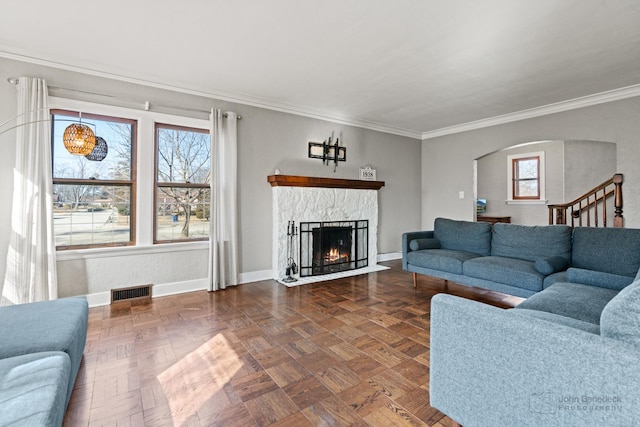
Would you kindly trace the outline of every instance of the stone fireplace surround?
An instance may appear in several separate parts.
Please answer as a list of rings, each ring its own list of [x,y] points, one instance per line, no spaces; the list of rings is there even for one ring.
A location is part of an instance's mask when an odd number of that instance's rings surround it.
[[[293,220],[299,228],[299,222],[358,220],[369,220],[369,234],[368,251],[369,267],[345,272],[355,274],[378,270],[377,261],[378,191],[385,183],[381,181],[368,181],[283,175],[270,175],[267,181],[272,185],[273,217],[272,233],[273,237],[272,258],[273,278],[282,282],[287,264],[287,223]],[[299,281],[285,285],[290,286],[330,279],[332,275],[307,277],[300,279],[298,275],[294,275]],[[294,239],[295,260],[299,264],[299,234]]]

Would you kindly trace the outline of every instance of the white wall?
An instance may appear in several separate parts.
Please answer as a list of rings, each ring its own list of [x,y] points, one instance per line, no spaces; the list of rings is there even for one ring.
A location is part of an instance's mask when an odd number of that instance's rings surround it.
[[[626,226],[640,228],[640,134],[640,97],[628,99],[481,129],[424,140],[422,154],[422,229],[431,229],[435,218],[441,216],[450,218],[472,220],[475,207],[473,196],[473,160],[493,151],[526,142],[546,140],[587,140],[612,142],[617,144],[617,171],[624,174],[624,213]],[[459,190],[465,192],[465,199],[458,199]]]
[[[616,173],[616,144],[607,142],[593,141],[569,141],[547,141],[507,148],[487,155],[477,160],[477,181],[478,197],[487,199],[487,211],[485,215],[498,216],[511,216],[512,223],[528,225],[548,224],[548,207],[543,204],[506,204],[508,180],[507,176],[508,156],[533,152],[545,152],[545,170],[546,198],[549,204],[569,202],[610,178]]]
[[[369,164],[376,169],[378,179],[387,183],[379,192],[379,218],[378,253],[400,252],[401,232],[420,228],[420,197],[421,141],[413,139],[295,115],[221,101],[191,94],[172,91],[0,58],[0,120],[16,114],[16,88],[4,82],[8,77],[31,76],[45,78],[50,86],[102,93],[115,97],[150,101],[152,107],[164,105],[208,111],[212,107],[235,111],[243,116],[238,126],[240,270],[244,277],[256,277],[271,270],[272,209],[271,190],[266,178],[277,168],[284,174],[358,179],[360,167]],[[65,257],[59,263],[59,287],[61,296],[102,292],[111,288],[147,283],[160,284],[191,283],[206,278],[206,249],[196,246],[185,251],[149,253],[134,250],[123,255],[94,256],[90,250],[81,256]],[[15,153],[14,140],[10,134],[0,135],[2,150],[0,160],[0,194],[4,207],[0,212],[0,276],[4,278],[5,262],[9,235],[12,170]],[[335,175],[332,166],[324,166],[321,160],[307,159],[307,142],[327,139],[332,134],[340,137],[347,149],[347,162],[339,165]],[[132,105],[109,98],[75,95],[76,98],[93,100],[131,107]],[[56,91],[56,95],[73,96],[70,92]],[[149,144],[153,141],[139,141],[139,144]],[[169,112],[164,108],[157,108],[162,112]]]
[[[511,222],[516,224],[531,225],[544,224],[548,222],[548,210],[545,204],[535,203],[516,203],[506,204],[509,183],[508,176],[508,156],[536,152],[544,152],[545,168],[545,198],[551,203],[560,203],[564,201],[563,194],[564,182],[563,163],[564,155],[564,141],[547,141],[534,144],[529,144],[498,151],[477,160],[477,183],[478,197],[487,199],[487,211],[485,215],[496,216],[511,216]]]
[[[617,148],[616,144],[604,142],[592,141],[566,141],[564,146],[565,148],[565,202],[571,201],[610,178],[617,172]]]

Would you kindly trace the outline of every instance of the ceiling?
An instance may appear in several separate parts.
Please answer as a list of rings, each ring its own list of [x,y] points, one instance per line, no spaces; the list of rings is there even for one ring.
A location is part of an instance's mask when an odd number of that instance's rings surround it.
[[[636,0],[301,0],[112,0],[108,2],[19,0],[5,6],[0,18],[0,56],[206,95],[212,97],[351,124],[417,138],[427,138],[474,127],[640,95],[640,2]]]

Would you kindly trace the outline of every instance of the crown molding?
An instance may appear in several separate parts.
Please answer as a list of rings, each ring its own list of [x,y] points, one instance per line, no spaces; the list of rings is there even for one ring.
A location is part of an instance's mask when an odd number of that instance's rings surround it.
[[[272,100],[218,90],[189,88],[176,84],[169,84],[152,81],[141,78],[122,75],[40,58],[25,54],[14,53],[0,50],[0,57],[64,70],[146,86],[229,102],[275,111],[366,129],[421,140],[422,132],[404,129],[368,120],[335,115],[329,112],[293,105]]]
[[[586,96],[547,105],[480,120],[428,131],[422,133],[421,138],[423,140],[474,130],[517,121],[534,118],[546,115],[568,111],[596,105],[630,98],[640,96],[640,84],[598,93]]]
[[[423,132],[396,127],[368,120],[336,115],[325,111],[293,105],[272,100],[219,90],[189,88],[176,84],[169,84],[152,81],[141,78],[122,75],[40,58],[27,54],[16,53],[0,50],[0,57],[105,78],[167,90],[255,107],[345,125],[421,140],[425,140],[434,138],[543,116],[625,99],[640,96],[640,84],[607,91],[546,105],[493,117]]]

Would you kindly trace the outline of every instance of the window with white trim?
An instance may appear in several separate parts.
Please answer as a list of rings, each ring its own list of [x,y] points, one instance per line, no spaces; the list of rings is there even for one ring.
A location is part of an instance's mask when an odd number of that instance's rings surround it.
[[[210,166],[209,119],[188,117],[50,96],[51,113],[55,115],[52,136],[53,151],[54,215],[54,230],[57,248],[64,259],[75,259],[90,255],[83,249],[91,249],[91,256],[111,256],[120,253],[154,253],[168,250],[166,243],[181,243],[171,245],[171,251],[184,251],[205,248],[209,237],[209,173]],[[108,154],[104,160],[89,162],[84,157],[68,154],[62,143],[62,134],[68,124],[79,121],[78,112],[82,112],[82,123],[88,125],[108,142]],[[170,132],[178,130],[177,137],[185,138],[183,146],[173,148],[182,150],[191,144],[191,154],[180,151],[181,159],[192,162],[184,171],[187,175],[163,175],[166,169],[160,173],[157,156],[156,135],[159,130]],[[189,206],[190,221],[188,236],[183,235],[184,206]],[[160,200],[162,186],[177,198],[173,203],[167,198]],[[170,159],[169,144],[159,151]],[[162,218],[165,224],[159,224],[159,211],[171,214]],[[166,229],[159,233],[163,226],[174,229],[168,234]],[[178,217],[177,223],[172,222],[174,212]],[[174,172],[180,169],[174,162]],[[84,164],[84,169],[78,167],[78,163]],[[183,203],[183,208],[174,202]]]
[[[79,121],[79,112],[64,110],[52,110],[52,136],[54,223],[54,235],[56,246],[59,250],[131,245],[135,244],[135,199],[136,177],[132,167],[135,163],[137,124],[135,120],[92,114],[83,114],[84,123],[91,128],[96,136],[108,141],[106,156],[97,160],[93,157],[74,154],[67,151],[63,143],[63,133],[68,126]]]
[[[507,202],[520,202],[524,203],[529,202],[545,202],[545,181],[544,152],[534,152],[507,156],[508,180],[508,191]]]
[[[211,168],[210,135],[208,130],[156,123],[155,128],[156,163],[155,196],[155,242],[179,242],[208,239],[210,227],[210,190]]]

